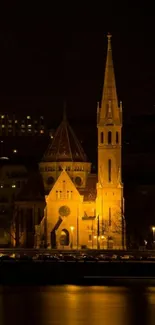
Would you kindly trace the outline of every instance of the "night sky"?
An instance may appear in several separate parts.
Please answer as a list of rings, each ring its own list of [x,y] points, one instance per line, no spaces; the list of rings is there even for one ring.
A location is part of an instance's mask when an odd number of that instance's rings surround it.
[[[0,112],[22,112],[44,114],[48,119],[50,127],[61,120],[64,99],[67,103],[67,113],[70,120],[77,123],[88,124],[96,119],[96,102],[101,99],[107,41],[106,35],[109,30],[112,34],[113,55],[119,99],[123,101],[125,118],[131,115],[147,112],[155,112],[155,47],[154,18],[149,10],[141,7],[133,11],[126,9],[122,15],[105,11],[101,7],[73,8],[65,7],[58,10],[43,5],[27,8],[11,5],[1,10],[0,25]]]

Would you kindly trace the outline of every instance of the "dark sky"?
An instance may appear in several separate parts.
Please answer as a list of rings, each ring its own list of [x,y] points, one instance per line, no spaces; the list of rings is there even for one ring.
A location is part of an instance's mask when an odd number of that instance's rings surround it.
[[[144,112],[155,112],[155,37],[154,26],[155,18],[151,9],[143,7],[131,9],[127,8],[123,14],[110,11],[99,7],[83,7],[79,8],[67,7],[57,9],[45,6],[42,1],[42,6],[30,7],[19,7],[13,4],[1,10],[0,25],[0,112],[23,112],[44,114],[52,124],[61,120],[64,98],[67,102],[68,115],[71,120],[87,122],[96,120],[96,102],[101,98],[107,41],[106,34],[109,30],[113,35],[112,40],[113,54],[119,98],[123,100],[124,112],[126,116]]]

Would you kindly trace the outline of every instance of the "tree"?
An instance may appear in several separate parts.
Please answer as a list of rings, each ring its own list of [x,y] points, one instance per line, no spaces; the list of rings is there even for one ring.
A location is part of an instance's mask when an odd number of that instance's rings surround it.
[[[20,245],[20,241],[23,234],[24,233],[20,232],[20,213],[18,205],[12,204],[11,215],[10,220],[9,218],[8,224],[5,230],[6,234],[7,232],[9,237],[10,235],[10,241],[11,241],[15,242],[12,244],[16,247],[19,247]]]

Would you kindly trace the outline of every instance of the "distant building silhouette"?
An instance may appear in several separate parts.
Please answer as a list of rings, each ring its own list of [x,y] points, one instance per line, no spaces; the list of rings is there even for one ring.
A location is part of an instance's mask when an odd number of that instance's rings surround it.
[[[44,121],[44,117],[43,116],[39,116],[39,118],[31,115],[19,116],[18,116],[14,114],[4,114],[0,111],[0,136],[19,136],[38,135],[43,135],[47,132]]]

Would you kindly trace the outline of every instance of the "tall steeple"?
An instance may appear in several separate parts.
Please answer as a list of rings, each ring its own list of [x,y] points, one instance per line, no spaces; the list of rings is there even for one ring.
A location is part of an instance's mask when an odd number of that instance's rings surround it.
[[[111,35],[108,33],[108,39],[107,54],[105,70],[104,82],[101,106],[97,108],[97,117],[98,139],[98,173],[97,196],[97,215],[99,215],[101,220],[105,221],[108,227],[104,234],[108,238],[112,238],[113,244],[113,248],[120,248],[124,247],[123,240],[124,226],[122,220],[123,202],[122,198],[123,194],[123,185],[121,179],[121,157],[122,140],[121,136],[122,122],[122,103],[118,107],[118,102],[114,70],[113,62],[112,58]],[[111,248],[110,243],[109,243],[107,248]]]
[[[111,39],[112,35],[108,33],[107,37],[108,39],[107,54],[105,70],[104,81],[102,97],[100,110],[99,117],[99,122],[105,124],[109,123],[110,121],[110,124],[115,124],[120,123],[120,110],[118,106],[118,100],[116,86],[114,68],[113,63],[112,52]]]

